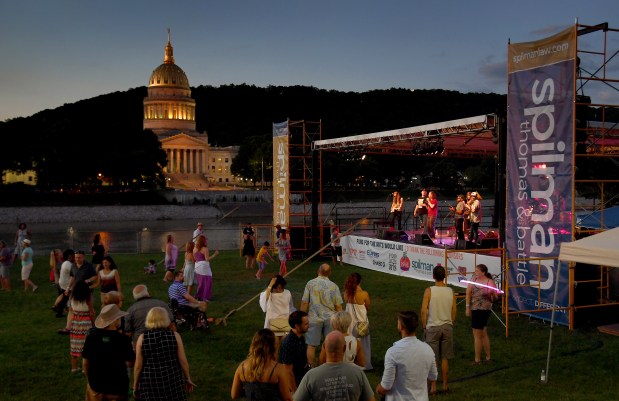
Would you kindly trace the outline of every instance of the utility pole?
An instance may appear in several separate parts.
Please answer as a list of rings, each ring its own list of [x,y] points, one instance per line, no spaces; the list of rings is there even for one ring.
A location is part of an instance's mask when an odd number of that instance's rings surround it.
[[[261,190],[265,189],[264,188],[264,159],[262,156],[261,163]]]

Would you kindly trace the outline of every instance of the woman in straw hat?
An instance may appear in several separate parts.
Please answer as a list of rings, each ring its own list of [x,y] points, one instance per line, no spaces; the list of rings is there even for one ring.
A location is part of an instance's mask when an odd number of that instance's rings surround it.
[[[133,366],[135,358],[130,338],[122,334],[117,330],[122,326],[121,319],[128,313],[121,311],[115,303],[104,306],[95,321],[95,329],[91,330],[85,341],[82,357],[82,365],[84,373],[87,378],[86,401],[106,399],[124,401],[128,400],[129,380],[127,368]]]

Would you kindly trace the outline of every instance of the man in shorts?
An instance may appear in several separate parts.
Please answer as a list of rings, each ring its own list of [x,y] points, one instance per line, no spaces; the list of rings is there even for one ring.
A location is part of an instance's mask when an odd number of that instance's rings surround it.
[[[300,310],[307,312],[310,326],[306,335],[308,364],[314,365],[315,350],[320,344],[322,339],[326,337],[332,330],[330,319],[333,314],[342,310],[342,306],[343,300],[338,286],[328,279],[331,273],[331,267],[326,263],[321,265],[318,271],[318,276],[307,283],[303,294]]]
[[[332,231],[331,237],[332,255],[333,264],[336,265],[339,259],[340,266],[343,266],[342,253],[341,239],[341,235],[339,227],[334,227]]]
[[[452,289],[445,283],[446,273],[444,266],[437,265],[433,270],[433,277],[435,281],[435,285],[426,289],[423,298],[421,310],[421,319],[422,327],[425,331],[425,341],[432,349],[437,359],[437,366],[439,357],[441,361],[441,373],[444,393],[448,392],[448,360],[454,357],[453,344],[453,323],[456,317],[456,306],[455,297]],[[436,381],[432,381],[431,385],[430,394],[436,394]]]

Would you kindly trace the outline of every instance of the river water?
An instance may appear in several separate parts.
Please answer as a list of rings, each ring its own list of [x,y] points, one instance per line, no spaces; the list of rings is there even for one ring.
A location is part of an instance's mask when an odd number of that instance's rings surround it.
[[[182,249],[184,244],[190,240],[198,222],[204,223],[211,250],[224,250],[241,249],[241,229],[248,222],[252,223],[257,233],[257,242],[272,241],[272,205],[265,203],[228,203],[215,206],[175,206],[171,205],[145,206],[61,207],[7,208],[0,210],[0,237],[13,247],[18,222],[26,222],[32,235],[32,247],[36,255],[47,255],[52,248],[90,250],[92,239],[96,233],[100,233],[104,245],[109,253],[144,253],[163,252],[167,235],[172,234],[178,247]],[[376,228],[374,222],[385,220],[391,203],[381,202],[322,204],[322,224],[326,226],[331,218],[345,229],[365,217],[357,232],[360,235],[373,235]],[[452,220],[447,214],[449,204],[442,200],[440,207],[439,229],[453,225]],[[491,219],[489,215],[493,204],[493,200],[483,200],[483,206],[487,213],[482,226],[488,227]],[[415,218],[406,216],[403,220],[407,225],[407,229],[415,229]],[[291,214],[300,214],[304,205],[291,205]],[[311,221],[297,222],[292,225],[311,225]]]

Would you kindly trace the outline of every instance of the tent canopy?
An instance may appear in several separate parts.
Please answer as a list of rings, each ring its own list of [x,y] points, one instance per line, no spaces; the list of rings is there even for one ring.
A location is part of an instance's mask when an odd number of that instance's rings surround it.
[[[560,249],[559,260],[573,262],[577,262],[595,265],[615,267],[619,267],[619,227],[569,243],[562,243]]]
[[[598,228],[607,229],[619,227],[619,206],[615,206],[595,211],[577,216],[577,226],[598,229]]]

